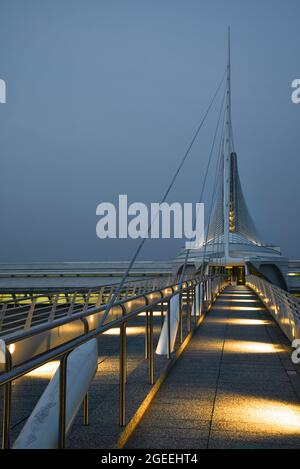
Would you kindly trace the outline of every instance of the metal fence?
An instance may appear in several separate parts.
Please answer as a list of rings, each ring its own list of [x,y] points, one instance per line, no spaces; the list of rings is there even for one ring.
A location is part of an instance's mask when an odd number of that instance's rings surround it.
[[[65,317],[70,317],[79,312],[86,311],[90,306],[99,307],[108,303],[110,299],[117,289],[119,283],[116,283],[90,289],[84,292],[79,291],[67,292],[56,292],[49,294],[30,295],[8,300],[0,303],[0,336],[6,335],[19,330],[28,330],[32,327],[45,323],[50,323],[58,319]],[[173,282],[167,277],[155,277],[141,280],[134,280],[126,282],[117,299],[120,300],[140,295],[146,292],[163,288]]]
[[[211,306],[219,294],[227,284],[227,280],[222,275],[213,279],[207,278],[203,280],[197,279],[186,281],[181,285],[175,284],[159,290],[155,290],[136,297],[120,301],[112,307],[111,312],[104,324],[98,327],[97,321],[89,319],[102,312],[104,307],[96,308],[88,308],[80,314],[80,319],[85,323],[85,330],[81,335],[46,352],[33,357],[24,363],[14,366],[10,346],[13,341],[22,341],[22,335],[11,337],[5,341],[6,371],[0,375],[0,386],[4,386],[2,436],[2,448],[10,448],[10,426],[12,382],[22,377],[31,371],[53,360],[60,360],[59,374],[60,381],[58,401],[59,405],[58,426],[58,448],[63,448],[65,444],[66,432],[66,387],[68,356],[76,348],[94,338],[99,338],[103,333],[112,328],[118,327],[120,331],[119,354],[120,365],[119,370],[119,424],[123,427],[126,423],[125,409],[126,387],[126,325],[140,314],[145,313],[145,342],[146,358],[148,362],[148,377],[150,385],[154,383],[154,373],[153,314],[154,309],[161,308],[162,315],[167,318],[168,344],[167,359],[171,359],[172,355],[170,334],[171,312],[170,306],[171,300],[174,296],[179,295],[179,310],[178,347],[197,326],[205,313]],[[53,327],[59,320],[50,325],[43,325],[32,328],[23,333],[23,339],[33,337],[45,327]],[[88,425],[88,396],[84,400],[84,424]],[[192,316],[192,305],[195,305],[197,294],[200,306],[199,310],[193,306],[196,313]],[[63,320],[68,323],[76,319],[68,318]],[[186,338],[183,332],[184,328],[186,332]],[[185,320],[186,327],[182,328]]]
[[[253,275],[246,276],[246,285],[253,289],[258,295],[264,304],[290,341],[292,341],[296,338],[300,338],[300,303],[293,295],[263,279]]]

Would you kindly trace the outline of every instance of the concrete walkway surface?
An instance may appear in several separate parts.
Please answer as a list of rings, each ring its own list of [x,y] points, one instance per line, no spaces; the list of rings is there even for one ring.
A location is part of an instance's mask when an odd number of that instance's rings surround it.
[[[199,327],[187,348],[173,368],[138,427],[127,444],[127,448],[162,448],[166,449],[189,448],[300,448],[300,378],[299,371],[291,361],[291,350],[285,337],[255,293],[245,286],[231,287],[225,289],[209,312],[203,324]]]

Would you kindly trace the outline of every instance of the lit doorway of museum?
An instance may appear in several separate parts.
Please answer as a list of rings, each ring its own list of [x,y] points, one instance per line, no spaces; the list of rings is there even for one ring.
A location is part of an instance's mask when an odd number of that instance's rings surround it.
[[[230,284],[234,286],[240,285],[244,285],[245,283],[245,266],[227,266],[225,269]]]

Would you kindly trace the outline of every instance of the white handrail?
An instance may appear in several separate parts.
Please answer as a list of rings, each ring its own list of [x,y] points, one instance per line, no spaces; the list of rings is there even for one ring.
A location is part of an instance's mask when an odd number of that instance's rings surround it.
[[[250,275],[246,277],[246,285],[255,291],[287,337],[288,337],[291,342],[295,339],[300,338],[300,303],[293,295],[263,279],[254,275]]]

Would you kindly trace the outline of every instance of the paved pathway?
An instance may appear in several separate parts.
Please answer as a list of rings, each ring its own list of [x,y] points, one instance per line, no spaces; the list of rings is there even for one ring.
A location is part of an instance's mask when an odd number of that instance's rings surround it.
[[[183,354],[174,367],[139,426],[127,444],[127,448],[258,448],[289,447],[300,448],[300,372],[291,362],[288,341],[254,293],[245,287],[228,287],[219,298]]]

